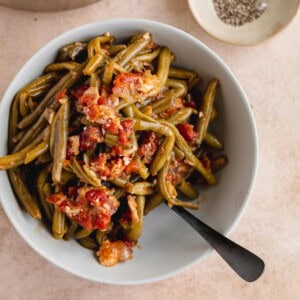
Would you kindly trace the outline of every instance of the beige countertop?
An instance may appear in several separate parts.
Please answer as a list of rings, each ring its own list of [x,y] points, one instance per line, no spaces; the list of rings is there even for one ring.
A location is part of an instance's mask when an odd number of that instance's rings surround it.
[[[300,21],[299,14],[289,27],[277,36],[261,45],[249,48],[240,48],[224,44],[213,39],[203,32],[194,20],[185,0],[132,0],[128,1],[114,0],[103,0],[98,3],[77,10],[55,13],[31,13],[0,7],[0,36],[1,40],[0,57],[0,95],[2,95],[12,79],[24,63],[43,45],[59,34],[74,27],[90,22],[119,17],[136,17],[157,20],[177,27],[197,37],[223,58],[235,74],[248,95],[256,119],[260,143],[260,162],[258,174],[252,198],[241,221],[229,237],[251,249],[265,260],[266,270],[262,277],[256,282],[248,284],[239,279],[223,262],[215,252],[200,263],[181,274],[161,282],[139,286],[113,286],[94,283],[76,277],[54,266],[35,253],[15,231],[0,207],[0,299],[168,299],[299,299],[300,289],[300,240],[299,236],[300,222],[300,128],[299,124],[300,108]]]

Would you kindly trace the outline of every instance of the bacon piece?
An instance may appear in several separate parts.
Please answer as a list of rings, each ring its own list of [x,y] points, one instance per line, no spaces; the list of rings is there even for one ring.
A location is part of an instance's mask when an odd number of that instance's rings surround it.
[[[182,124],[179,124],[176,126],[180,133],[184,138],[187,142],[194,143],[196,139],[198,134],[194,130],[194,126],[190,124],[186,123]]]
[[[139,218],[137,212],[137,208],[136,197],[131,195],[128,195],[127,198],[128,205],[131,213],[131,217],[132,221],[136,223],[139,222]]]
[[[144,163],[148,163],[150,162],[158,147],[159,140],[157,135],[153,132],[151,131],[143,133],[142,142],[137,151],[138,155],[142,157]]]
[[[98,255],[100,264],[107,267],[111,267],[115,265],[121,261],[126,261],[132,258],[132,248],[125,244],[125,242],[119,240],[111,242],[112,241],[107,240],[102,243],[102,244],[97,254]]]
[[[88,126],[82,131],[81,136],[80,149],[84,151],[88,150],[92,150],[95,144],[100,143],[104,140],[103,139],[102,133],[99,127],[92,126]]]

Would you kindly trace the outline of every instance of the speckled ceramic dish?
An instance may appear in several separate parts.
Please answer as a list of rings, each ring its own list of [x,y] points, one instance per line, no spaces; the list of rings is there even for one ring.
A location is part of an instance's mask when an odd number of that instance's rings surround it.
[[[218,17],[212,0],[188,0],[189,6],[194,17],[201,27],[209,34],[215,38],[224,42],[240,46],[250,46],[258,44],[275,35],[286,27],[296,15],[300,4],[300,0],[266,0],[267,8],[261,16],[252,22],[236,27],[226,24],[222,21]]]
[[[11,103],[16,92],[27,83],[38,76],[46,65],[53,61],[59,48],[68,43],[80,40],[87,40],[108,31],[119,39],[125,39],[136,33],[148,31],[152,33],[155,41],[159,44],[168,46],[177,56],[176,65],[197,71],[206,81],[217,76],[222,84],[215,103],[221,113],[217,122],[216,133],[223,139],[229,159],[229,164],[224,169],[217,185],[201,192],[207,200],[198,211],[192,212],[205,222],[224,234],[228,233],[238,221],[250,196],[256,174],[258,157],[258,146],[255,125],[251,110],[246,97],[236,78],[222,60],[212,51],[198,40],[184,32],[173,27],[157,22],[140,19],[117,19],[85,25],[67,32],[54,39],[37,52],[23,67],[13,80],[2,98],[0,109],[1,130],[0,141],[0,156],[4,155],[6,151],[8,116]],[[133,259],[125,263],[121,263],[111,268],[104,267],[99,264],[93,252],[80,247],[74,240],[68,242],[53,239],[47,229],[20,209],[9,182],[6,172],[0,172],[0,196],[3,207],[11,222],[19,233],[30,246],[43,257],[61,268],[84,278],[100,282],[114,284],[137,284],[157,281],[174,275],[197,263],[208,255],[212,250],[186,222],[164,204],[146,216],[142,236],[139,242],[141,249],[135,249]],[[23,249],[13,249],[21,254]]]

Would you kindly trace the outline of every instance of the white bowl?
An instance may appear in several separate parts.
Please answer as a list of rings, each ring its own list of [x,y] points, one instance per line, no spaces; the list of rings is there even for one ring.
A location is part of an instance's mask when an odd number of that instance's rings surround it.
[[[250,23],[247,23],[242,26],[234,27],[226,24],[220,20],[215,11],[213,1],[201,0],[188,0],[189,6],[194,17],[201,27],[210,35],[217,39],[227,43],[239,46],[252,46],[260,43],[272,37],[284,29],[292,20],[296,16],[300,4],[300,0],[265,0],[267,7],[266,11],[257,19]]]
[[[3,97],[0,108],[0,116],[2,132],[0,139],[0,156],[5,155],[6,151],[8,114],[14,94],[23,86],[41,73],[45,65],[53,61],[58,49],[64,45],[73,41],[89,39],[107,31],[121,39],[127,38],[136,32],[148,31],[152,33],[155,41],[160,44],[167,45],[177,56],[177,65],[195,70],[207,80],[215,76],[219,78],[221,83],[221,88],[218,94],[217,103],[220,113],[219,125],[216,129],[224,141],[229,159],[229,164],[223,171],[218,185],[202,192],[208,199],[195,214],[210,225],[226,235],[239,220],[249,198],[253,185],[257,168],[258,152],[257,136],[253,116],[246,97],[237,80],[229,69],[218,56],[198,40],[184,32],[170,26],[157,22],[140,19],[118,19],[88,24],[64,33],[50,42],[35,54],[22,68],[11,83]],[[74,241],[67,242],[54,240],[47,230],[20,209],[12,190],[6,172],[0,172],[0,196],[3,207],[10,220],[20,234],[30,246],[42,256],[59,267],[81,277],[95,281],[113,284],[137,284],[157,281],[176,274],[197,263],[211,252],[211,248],[200,237],[195,231],[171,210],[163,205],[145,218],[144,232],[139,242],[143,249],[134,249],[134,259],[111,268],[106,268],[99,265],[93,253],[81,247]]]

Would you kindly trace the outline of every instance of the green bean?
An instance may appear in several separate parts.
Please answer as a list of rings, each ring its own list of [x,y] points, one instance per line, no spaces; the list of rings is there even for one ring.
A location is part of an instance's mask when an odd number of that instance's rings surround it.
[[[18,127],[21,129],[25,128],[29,126],[39,119],[39,118],[44,111],[49,105],[55,101],[55,97],[57,93],[64,89],[67,89],[73,86],[82,76],[82,69],[84,68],[85,64],[86,63],[84,63],[74,69],[61,78],[57,84],[51,88],[44,98],[38,105],[34,111],[28,115],[18,123]]]
[[[225,167],[228,163],[228,159],[226,155],[221,155],[223,156],[220,156],[212,160],[211,164],[211,168],[213,172],[217,171]]]
[[[62,185],[66,185],[68,182],[76,177],[74,173],[66,171],[67,170],[63,170],[61,176],[61,183]]]
[[[98,244],[99,245],[101,245],[103,242],[107,234],[107,233],[108,232],[104,231],[97,230],[96,235],[95,237]]]
[[[19,108],[21,117],[25,117],[29,112],[29,110],[27,104],[27,97],[29,96],[28,93],[24,92],[23,91],[20,95],[20,106]]]
[[[148,169],[144,163],[139,159],[141,158],[136,157],[135,159],[139,164],[139,168],[138,172],[140,176],[142,179],[146,179],[148,178],[150,174]]]
[[[157,48],[151,52],[143,54],[140,54],[136,56],[136,58],[137,60],[150,63],[158,57],[161,49],[159,46],[158,48]]]
[[[151,41],[151,36],[149,33],[145,33],[126,48],[123,53],[121,53],[120,57],[118,54],[116,57],[116,63],[123,67],[138,53],[148,45]]]
[[[99,247],[97,243],[94,239],[87,237],[89,238],[84,238],[77,240],[80,245],[85,248],[91,250],[95,251],[99,249]]]
[[[63,163],[66,157],[66,152],[68,133],[70,114],[70,104],[71,103],[67,102],[62,104],[57,114],[58,115],[57,119],[55,123],[54,136],[53,162],[52,173],[52,179],[55,184],[60,183]]]
[[[166,86],[182,90],[182,95],[186,95],[188,91],[188,88],[186,82],[184,80],[172,79],[167,79],[166,84]]]
[[[223,150],[224,148],[223,143],[214,135],[210,133],[206,132],[204,139],[204,142],[211,147],[217,150]]]
[[[24,137],[25,131],[20,131],[12,138],[12,142],[15,143],[19,142],[19,141]]]
[[[216,184],[216,179],[214,175],[208,170],[207,170],[193,153],[191,149],[179,132],[176,127],[171,124],[164,121],[160,121],[160,122],[163,126],[164,124],[170,128],[171,128],[175,136],[175,140],[176,144],[178,147],[184,154],[188,163],[201,173],[207,182],[212,185],[212,184]]]
[[[199,115],[199,118],[196,124],[196,129],[198,133],[197,139],[196,141],[198,145],[202,145],[201,144],[204,139],[208,127],[211,114],[214,101],[216,92],[217,84],[218,86],[218,80],[216,79],[212,79],[209,83],[204,94],[203,100],[201,104]]]
[[[54,209],[54,210],[52,222],[52,234],[55,239],[62,239],[65,233],[66,233],[65,221],[65,214],[60,211],[56,206]]]
[[[76,233],[72,236],[76,239],[80,239],[85,238],[91,235],[95,230],[96,229],[87,229],[82,227],[82,229],[81,227],[78,231],[74,232]]]
[[[127,48],[127,46],[123,44],[120,44],[116,45],[111,45],[111,46],[108,50],[110,55],[113,56],[114,56],[120,52],[121,51]]]
[[[141,235],[142,233],[143,224],[144,218],[145,198],[144,196],[137,196],[136,199],[137,211],[138,221],[136,222],[132,221],[131,224],[131,225],[127,233],[127,236],[132,240],[137,241]]]
[[[119,144],[119,140],[118,136],[108,133],[106,133],[104,137],[104,140],[107,145],[111,147],[114,147],[118,145]]]
[[[121,188],[125,188],[125,187],[127,183],[127,181],[126,180],[119,177],[111,180],[110,181],[110,182],[117,186]]]
[[[210,121],[214,121],[218,116],[218,112],[215,106],[213,106],[212,109],[210,116]]]
[[[70,166],[72,170],[80,180],[84,182],[93,186],[98,187],[101,185],[101,181],[95,176],[91,176],[90,174],[87,174],[85,169],[80,165],[75,157],[72,157],[70,164]]]
[[[103,75],[102,80],[103,84],[107,87],[105,88],[109,88],[110,85],[112,81],[114,69],[114,63],[113,61],[109,61],[105,66]]]
[[[127,106],[125,107],[124,107],[122,111],[125,116],[131,118],[135,117],[134,116],[133,110],[131,106]]]
[[[9,177],[14,190],[21,204],[26,212],[36,219],[41,219],[41,213],[37,203],[36,199],[28,190],[21,176],[21,172],[19,169],[15,168],[8,171]]]
[[[159,84],[157,88],[157,92],[159,92],[166,83],[168,78],[169,70],[171,62],[171,54],[170,50],[166,47],[163,47],[160,52],[158,59],[158,63],[157,72],[156,74],[159,80]]]
[[[65,62],[55,63],[49,64],[49,65],[45,67],[44,72],[47,73],[52,72],[56,72],[65,70],[70,71],[74,69],[74,68],[79,66],[80,64],[76,62],[72,61],[70,62]]]
[[[104,60],[104,56],[102,54],[98,53],[91,58],[86,66],[83,70],[83,74],[89,76],[95,72],[96,70],[101,64]]]
[[[188,80],[188,85],[189,89],[191,89],[198,83],[200,79],[198,74],[196,72],[179,68],[171,67],[169,71],[169,77]]]
[[[28,152],[35,148],[42,140],[47,139],[47,136],[49,136],[49,128],[46,128],[33,142],[21,150],[12,154],[7,155],[3,157],[0,157],[0,170],[4,170],[14,168],[23,164],[24,164],[25,159]]]
[[[49,173],[49,169],[47,165],[39,174],[37,178],[37,184],[36,182],[38,194],[39,196],[40,202],[44,211],[46,218],[50,221],[52,220],[53,208],[51,205],[46,199],[49,195],[48,192],[46,195],[45,191],[44,186],[47,180]]]
[[[183,179],[181,183],[177,186],[178,191],[179,190],[185,195],[189,198],[192,199],[196,199],[199,195],[199,194],[196,189],[194,189],[192,185],[184,179]]]
[[[150,169],[151,175],[154,176],[159,172],[164,165],[167,159],[170,155],[173,149],[175,141],[175,137],[173,136],[169,136],[171,137],[166,137],[159,147],[152,162]]]
[[[73,61],[75,61],[77,57],[85,51],[86,51],[87,47],[87,43],[85,42],[76,42],[66,45],[60,49],[58,57],[58,61],[67,61],[70,59]]]
[[[187,122],[192,113],[192,108],[188,107],[185,107],[183,108],[172,115],[168,118],[167,117],[166,121],[176,126],[177,125],[182,123]]]
[[[115,39],[115,37],[113,36],[103,34],[105,35],[98,37],[97,36],[94,40],[93,38],[93,43],[94,49],[96,53],[102,53],[103,51],[101,47],[101,44],[104,43],[112,43]]]
[[[156,192],[156,193],[152,195],[150,199],[146,201],[144,212],[145,216],[147,214],[155,208],[159,206],[160,204],[164,202],[164,198],[160,192]]]
[[[153,184],[149,182],[138,182],[134,183],[127,183],[125,186],[126,193],[127,192],[136,195],[140,195],[142,196],[149,195],[153,194]]]
[[[24,162],[25,165],[31,162],[41,155],[47,152],[49,148],[49,143],[47,142],[41,142],[41,143],[36,146],[36,147],[31,150],[27,152],[25,157]]]
[[[73,236],[78,227],[78,224],[74,222],[71,222],[70,226],[69,226],[68,230],[64,236],[63,238],[65,241],[69,241]]]
[[[162,135],[169,136],[173,136],[173,132],[171,131],[169,127],[162,126],[159,122],[153,123],[137,119],[135,119],[134,130],[141,131],[153,131]]]
[[[19,128],[18,130],[17,124],[19,120],[19,109],[20,96],[20,92],[18,92],[14,98],[14,99],[11,106],[9,117],[9,134],[8,138],[9,142],[9,150],[11,150],[13,143],[12,139],[17,135]]]
[[[36,87],[37,88],[32,88],[30,91],[30,97],[35,98],[39,97],[46,93],[50,88],[53,85],[50,83],[44,83],[46,84],[42,84]],[[35,106],[30,108],[35,108],[37,104],[36,102],[35,105]]]
[[[94,74],[91,74],[90,79],[90,87],[95,87],[99,90],[101,85],[101,81],[99,77],[98,77],[96,73],[92,73]]]
[[[178,160],[182,160],[185,156],[183,152],[184,151],[182,151],[176,146],[174,146],[173,149],[175,155]]]
[[[117,96],[121,98],[122,99],[118,105],[117,104],[116,110],[118,111],[128,106],[137,102],[138,100],[138,99],[127,94],[115,94],[115,96]]]

